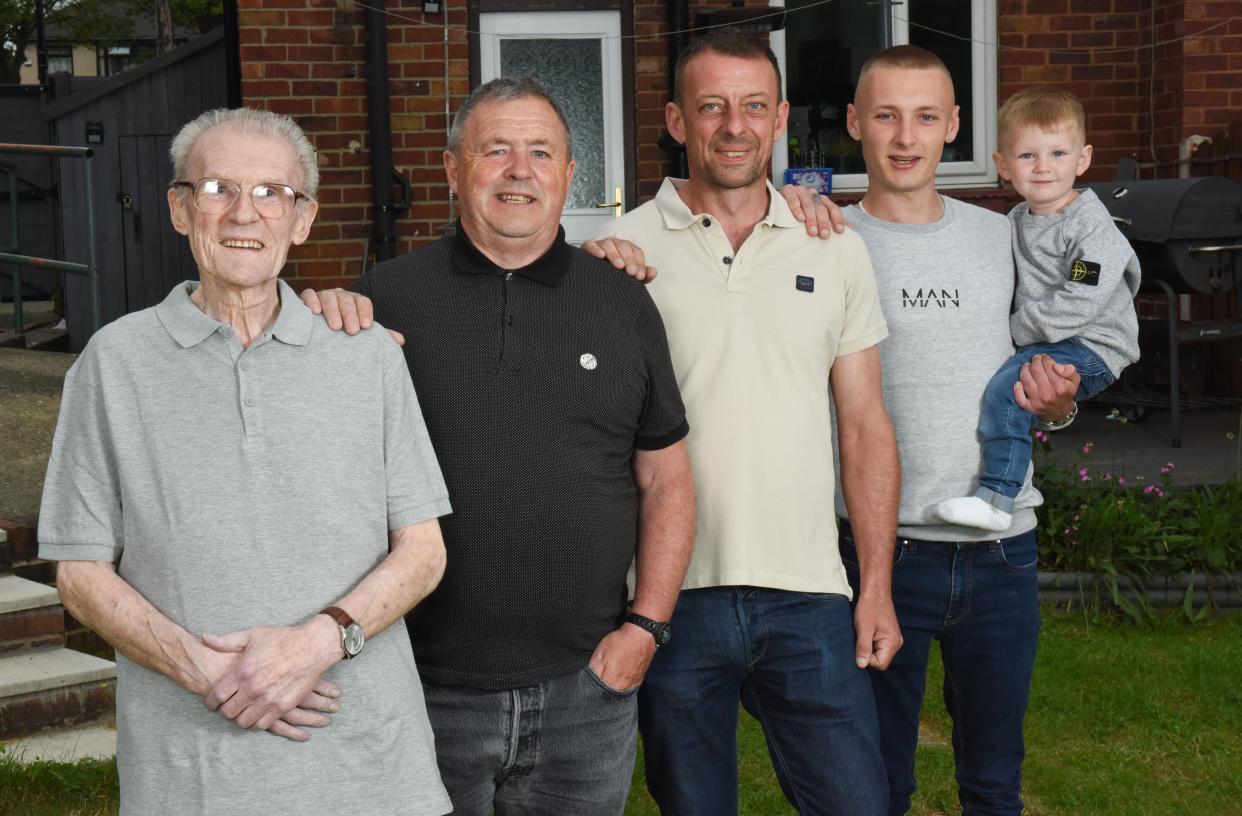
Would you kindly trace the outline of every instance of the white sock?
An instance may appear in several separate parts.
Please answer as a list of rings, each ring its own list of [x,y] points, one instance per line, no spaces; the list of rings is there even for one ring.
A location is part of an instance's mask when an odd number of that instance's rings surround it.
[[[953,524],[978,528],[994,532],[1005,532],[1011,525],[1012,517],[1010,513],[998,509],[977,496],[948,499],[938,503],[934,509],[934,513],[943,520]]]

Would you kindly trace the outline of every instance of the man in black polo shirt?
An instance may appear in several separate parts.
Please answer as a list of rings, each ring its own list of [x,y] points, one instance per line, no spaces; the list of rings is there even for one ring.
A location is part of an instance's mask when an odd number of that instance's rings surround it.
[[[448,554],[445,578],[409,620],[442,775],[457,813],[622,814],[633,769],[636,735],[635,692],[667,627],[689,559],[695,530],[693,490],[684,438],[688,429],[659,314],[642,284],[566,243],[559,222],[574,168],[566,120],[544,90],[527,78],[502,78],[477,88],[457,114],[444,158],[448,179],[461,204],[457,235],[371,269],[355,289],[373,301],[375,319],[405,336],[406,358],[455,511],[441,521]],[[635,595],[627,613],[626,573],[635,561]]]

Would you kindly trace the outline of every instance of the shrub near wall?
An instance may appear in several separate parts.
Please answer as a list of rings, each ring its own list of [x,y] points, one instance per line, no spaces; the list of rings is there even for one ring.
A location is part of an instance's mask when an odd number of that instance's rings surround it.
[[[1125,476],[1094,465],[1089,442],[1078,451],[1071,466],[1055,460],[1048,434],[1035,432],[1035,482],[1046,502],[1037,510],[1042,570],[1061,575],[1043,576],[1041,587],[1062,590],[1048,595],[1056,601],[1073,596],[1098,609],[1101,604],[1115,607],[1136,621],[1148,620],[1153,603],[1179,602],[1189,619],[1199,619],[1213,608],[1238,605],[1242,595],[1242,483],[1236,478],[1222,485],[1175,490],[1170,485],[1175,463],[1167,463],[1158,474]]]

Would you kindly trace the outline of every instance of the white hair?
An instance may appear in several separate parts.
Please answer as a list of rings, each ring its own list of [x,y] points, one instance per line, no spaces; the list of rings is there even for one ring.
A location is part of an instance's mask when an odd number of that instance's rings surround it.
[[[320,178],[315,149],[299,126],[289,117],[263,109],[247,108],[220,108],[203,113],[185,125],[171,141],[170,152],[175,180],[195,181],[185,177],[190,156],[197,139],[216,127],[227,127],[243,134],[284,139],[294,150],[304,176],[304,193],[314,199]]]

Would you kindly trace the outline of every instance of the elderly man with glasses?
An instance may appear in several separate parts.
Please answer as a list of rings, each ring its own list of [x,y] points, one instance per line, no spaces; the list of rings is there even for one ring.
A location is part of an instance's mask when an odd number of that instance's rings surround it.
[[[291,245],[306,240],[317,209],[314,150],[292,120],[268,112],[242,109],[208,112],[186,126],[171,144],[175,178],[168,194],[173,226],[189,240],[201,280],[178,285],[160,305],[122,318],[98,332],[68,374],[41,510],[40,556],[59,561],[58,586],[65,606],[118,650],[117,725],[122,814],[443,814],[452,809],[436,768],[433,739],[402,616],[437,586],[446,560],[437,518],[450,509],[402,353],[384,331],[352,337],[328,330],[277,277]]]

